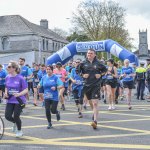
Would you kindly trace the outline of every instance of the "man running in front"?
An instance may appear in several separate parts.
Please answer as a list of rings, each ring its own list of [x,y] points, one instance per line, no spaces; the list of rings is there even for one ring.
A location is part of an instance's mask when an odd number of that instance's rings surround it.
[[[91,124],[91,125],[95,130],[97,128],[98,112],[98,102],[100,98],[100,86],[101,76],[105,74],[107,70],[105,66],[102,64],[100,62],[96,57],[96,51],[93,49],[89,49],[87,53],[87,57],[85,61],[82,62],[79,66],[79,70],[82,75],[84,80],[84,84],[83,91],[87,98],[87,99],[92,101],[93,105],[93,118],[92,116],[93,122]]]

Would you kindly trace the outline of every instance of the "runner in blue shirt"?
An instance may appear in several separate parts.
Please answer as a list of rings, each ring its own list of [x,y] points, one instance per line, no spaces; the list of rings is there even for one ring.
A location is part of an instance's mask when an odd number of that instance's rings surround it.
[[[39,65],[37,64],[34,65],[33,74],[33,84],[34,92],[34,96],[33,105],[36,106],[37,106],[38,90],[38,87],[37,87],[40,81],[39,73],[40,69],[39,71]]]
[[[117,69],[118,77],[117,82],[117,86],[115,96],[115,103],[118,104],[119,97],[121,100],[122,96],[122,92],[123,90],[121,84],[121,80],[120,80],[122,65],[121,67],[121,63],[119,60],[116,65]]]
[[[65,90],[64,94],[65,92],[65,96],[66,95],[69,97],[71,97],[72,89],[72,82],[70,79],[69,81],[67,77],[66,79]],[[72,61],[69,61],[67,67],[66,65],[65,69],[67,73],[67,76],[70,76],[70,74],[73,68],[74,68],[73,63]],[[67,86],[66,87],[66,85],[67,85]]]
[[[31,78],[32,77],[32,73],[31,69],[27,66],[25,64],[25,59],[23,58],[19,58],[20,72],[20,74],[25,78],[23,79],[27,80],[27,78]]]
[[[106,75],[105,74],[100,78],[102,78],[101,82],[101,86],[100,84],[101,88],[102,98],[105,105],[107,103],[106,98],[107,94],[106,85]],[[106,62],[102,59],[101,58],[101,62],[104,66],[105,65],[106,68],[108,68],[107,64],[106,66],[105,63]]]
[[[43,87],[44,93],[45,108],[47,120],[48,120],[48,125],[47,129],[50,129],[52,127],[51,118],[51,111],[54,114],[56,114],[57,120],[58,122],[60,119],[60,113],[57,109],[58,104],[59,100],[58,95],[58,89],[64,88],[63,87],[63,83],[57,76],[53,74],[53,67],[50,65],[46,67],[46,69],[47,75],[43,76],[43,77],[40,82],[39,86],[42,87]]]
[[[24,78],[26,80],[27,82],[27,80],[32,78],[32,73],[31,69],[27,66],[25,66],[25,58],[19,58],[20,72],[20,73]],[[29,93],[26,94],[28,95],[26,95],[28,100],[29,100]]]
[[[2,101],[2,97],[4,91],[5,93],[5,79],[7,75],[6,71],[4,70],[2,65],[0,63],[0,104]]]
[[[39,79],[39,80],[43,79],[41,78],[46,75],[46,68],[45,64],[42,64],[40,67],[40,69],[38,73]],[[42,103],[42,107],[45,106],[43,95],[43,90],[41,87],[38,92],[39,92],[39,98]]]
[[[131,109],[132,109],[131,102],[131,97],[132,89],[134,84],[134,80],[133,82],[135,75],[135,73],[132,67],[129,66],[130,61],[127,59],[124,60],[124,65],[121,70],[121,75],[123,83],[123,87],[125,88],[126,93],[126,97],[128,105],[128,108]]]
[[[77,58],[75,68],[73,68],[71,72],[70,79],[72,82],[72,91],[75,101],[76,105],[78,109],[79,115],[78,117],[81,118],[83,117],[82,114],[83,96],[83,91],[82,93],[83,85],[83,79],[80,75],[78,69],[79,68],[77,68],[80,63],[80,59],[79,61]]]

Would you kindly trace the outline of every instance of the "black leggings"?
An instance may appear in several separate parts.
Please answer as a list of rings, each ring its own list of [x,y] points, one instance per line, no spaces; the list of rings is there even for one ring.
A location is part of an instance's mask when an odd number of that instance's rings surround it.
[[[31,88],[32,92],[33,94],[34,92],[33,82],[28,82],[28,90],[29,92]]]
[[[58,113],[57,109],[58,101],[55,101],[47,99],[45,101],[45,106],[46,116],[49,123],[51,122],[51,111],[52,113],[53,114],[57,114]]]
[[[22,109],[20,105],[19,104],[15,104],[7,103],[5,113],[5,117],[7,120],[11,122],[16,123],[18,130],[21,130],[21,122],[20,115],[22,111]]]

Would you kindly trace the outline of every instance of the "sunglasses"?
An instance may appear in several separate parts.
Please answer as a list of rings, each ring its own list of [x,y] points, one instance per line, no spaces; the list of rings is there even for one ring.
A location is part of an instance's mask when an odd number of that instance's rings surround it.
[[[79,63],[81,62],[77,62],[75,63]]]
[[[12,66],[8,66],[7,68],[12,68]]]
[[[12,66],[11,66],[7,66],[7,68],[16,68]]]

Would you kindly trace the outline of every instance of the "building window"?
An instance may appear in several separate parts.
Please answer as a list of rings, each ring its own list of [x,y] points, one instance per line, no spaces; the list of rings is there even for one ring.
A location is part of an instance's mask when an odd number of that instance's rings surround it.
[[[45,39],[43,37],[42,44],[42,49],[45,50]]]
[[[54,51],[55,50],[54,43],[53,41],[52,46],[52,50]]]
[[[46,50],[48,50],[48,40],[46,40]]]
[[[59,49],[61,49],[61,46],[59,42],[58,50]]]
[[[46,62],[46,58],[44,56],[43,58],[43,64],[47,63]]]
[[[8,37],[3,37],[2,40],[2,49],[4,50],[8,50],[9,42]]]
[[[57,47],[58,49],[57,44],[56,42],[55,47],[56,52],[58,50]]]

